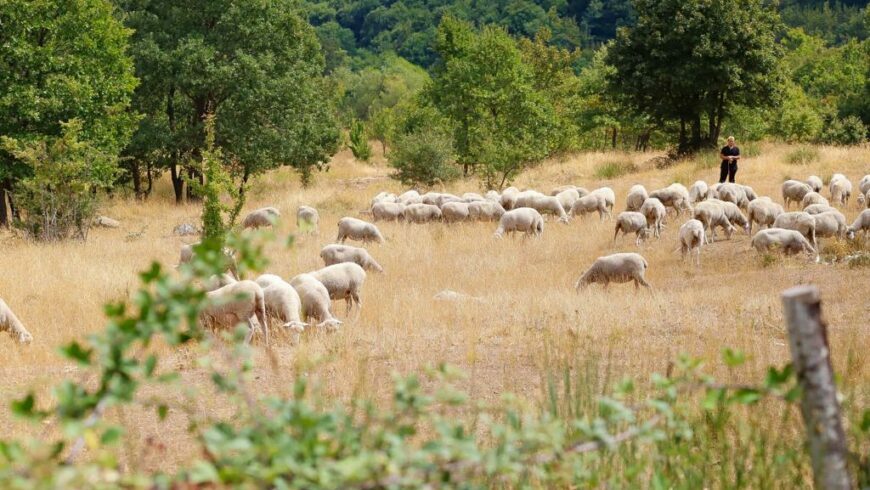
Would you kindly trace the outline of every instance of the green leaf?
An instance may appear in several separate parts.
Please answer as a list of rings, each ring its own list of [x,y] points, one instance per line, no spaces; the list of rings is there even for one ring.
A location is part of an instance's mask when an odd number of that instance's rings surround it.
[[[83,365],[91,365],[91,356],[94,350],[83,348],[78,342],[74,341],[66,346],[61,348],[61,353],[67,358],[75,361]]]
[[[103,433],[100,439],[102,444],[107,445],[111,444],[117,441],[121,437],[122,433],[122,429],[119,427],[108,427]]]
[[[723,361],[730,367],[736,367],[743,364],[746,360],[745,354],[741,351],[737,350],[733,350],[730,348],[725,348],[722,352]]]
[[[732,400],[745,405],[753,404],[757,402],[761,397],[760,393],[757,389],[747,388],[738,389],[732,397]]]
[[[718,388],[708,389],[703,402],[703,407],[707,410],[714,410],[719,407],[725,398],[725,390]]]
[[[162,404],[157,407],[157,414],[160,420],[165,420],[168,414],[168,410],[169,410],[167,406],[163,404]]]
[[[150,377],[152,376],[157,364],[157,357],[154,355],[150,355],[146,360],[143,367],[144,371],[146,377]]]
[[[859,424],[859,429],[865,433],[870,432],[870,409],[868,409],[863,412],[862,418]]]
[[[22,417],[31,418],[36,415],[34,408],[35,408],[35,397],[33,393],[29,393],[26,397],[20,400],[14,400],[11,405],[12,412],[16,415]]]

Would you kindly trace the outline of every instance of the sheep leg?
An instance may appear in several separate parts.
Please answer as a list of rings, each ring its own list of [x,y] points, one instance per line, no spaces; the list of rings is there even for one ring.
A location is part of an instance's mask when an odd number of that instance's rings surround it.
[[[644,279],[643,275],[638,274],[635,278],[635,281],[636,287],[638,282],[642,285],[651,290],[652,289],[650,284]]]
[[[254,323],[251,319],[248,319],[246,323],[247,323],[249,329],[244,341],[245,344],[248,345],[250,344],[255,331],[256,327]]]

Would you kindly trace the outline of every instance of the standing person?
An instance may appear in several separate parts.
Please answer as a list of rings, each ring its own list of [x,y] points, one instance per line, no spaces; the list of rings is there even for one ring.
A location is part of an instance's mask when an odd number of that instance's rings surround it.
[[[720,154],[721,161],[719,182],[724,183],[727,177],[730,183],[735,183],[735,175],[738,169],[737,161],[740,159],[740,150],[735,144],[735,139],[733,136],[729,136],[727,140],[727,145],[721,149]]]

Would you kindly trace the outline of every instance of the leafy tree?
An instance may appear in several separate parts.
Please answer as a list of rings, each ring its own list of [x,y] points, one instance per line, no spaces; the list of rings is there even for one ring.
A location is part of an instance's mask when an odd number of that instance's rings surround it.
[[[339,133],[334,115],[334,90],[323,76],[324,64],[321,48],[313,29],[298,14],[291,0],[257,0],[241,3],[224,0],[199,0],[181,5],[169,0],[123,0],[127,24],[135,29],[133,50],[136,60],[136,70],[142,81],[135,104],[147,117],[129,150],[133,158],[157,160],[170,168],[177,202],[182,200],[184,166],[190,177],[197,177],[195,166],[187,163],[200,161],[204,145],[203,122],[205,115],[213,113],[216,117],[216,141],[236,177],[245,182],[252,176],[281,165],[291,165],[302,174],[303,182],[308,182],[312,168],[321,165],[337,149]]]
[[[336,74],[344,91],[340,104],[343,120],[347,125],[352,119],[368,120],[373,113],[381,109],[395,106],[399,101],[412,97],[423,88],[430,78],[423,69],[393,54],[376,57],[372,60],[372,64],[354,72],[345,70]]]
[[[114,18],[111,4],[105,0],[5,0],[0,3],[0,133],[25,145],[48,143],[64,134],[64,122],[78,120],[77,140],[106,155],[117,155],[127,142],[136,123],[136,115],[128,110],[131,94],[136,84],[131,60],[126,53],[129,32]],[[0,150],[0,226],[8,225],[6,198],[11,202],[20,180],[33,175],[34,168],[8,151]]]
[[[684,153],[717,143],[723,120],[735,103],[759,108],[776,104],[783,76],[777,65],[782,51],[774,38],[780,24],[777,12],[763,0],[636,0],[634,5],[638,16],[636,26],[621,28],[608,53],[607,62],[616,69],[608,80],[627,105],[639,113],[650,116],[656,123],[679,122],[678,150]]]
[[[368,161],[371,157],[371,148],[368,141],[368,137],[364,123],[355,119],[351,124],[349,135],[349,147],[357,160]]]

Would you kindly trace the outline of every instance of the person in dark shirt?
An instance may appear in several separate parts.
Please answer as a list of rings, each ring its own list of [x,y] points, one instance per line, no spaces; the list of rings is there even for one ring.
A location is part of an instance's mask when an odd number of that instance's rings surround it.
[[[727,145],[721,149],[720,154],[721,161],[719,182],[724,183],[727,177],[729,182],[735,182],[735,175],[738,169],[737,161],[740,159],[740,150],[735,144],[735,138],[732,136],[728,136]]]

